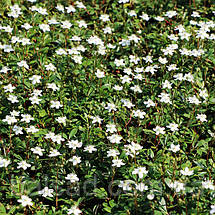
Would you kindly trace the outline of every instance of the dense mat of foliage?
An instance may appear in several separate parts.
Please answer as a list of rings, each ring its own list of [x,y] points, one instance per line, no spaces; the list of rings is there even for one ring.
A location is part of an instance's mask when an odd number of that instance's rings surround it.
[[[0,30],[1,34],[0,43],[0,177],[0,214],[75,214],[120,215],[139,214],[215,214],[215,128],[214,124],[215,106],[215,96],[214,21],[215,9],[210,1],[177,1],[111,0],[73,1],[5,0],[1,3]]]

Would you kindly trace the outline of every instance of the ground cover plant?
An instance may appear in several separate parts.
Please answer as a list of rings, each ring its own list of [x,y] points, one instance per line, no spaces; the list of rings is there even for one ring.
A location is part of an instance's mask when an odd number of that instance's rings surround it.
[[[113,215],[172,214],[215,214],[215,127],[214,123],[215,107],[215,96],[214,21],[215,9],[212,1],[117,0],[67,1],[39,0],[2,0],[0,6],[0,129],[0,214],[60,214]]]

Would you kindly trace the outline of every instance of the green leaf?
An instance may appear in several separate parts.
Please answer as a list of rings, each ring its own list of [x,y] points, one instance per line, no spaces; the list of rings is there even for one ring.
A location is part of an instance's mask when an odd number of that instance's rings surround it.
[[[79,130],[77,128],[73,128],[75,129],[72,129],[69,135],[69,138],[73,137],[73,135],[74,137],[77,132]]]
[[[0,215],[6,215],[6,213],[7,215],[6,210],[3,204],[0,203]]]
[[[46,116],[47,114],[45,110],[44,109],[40,111],[39,112],[39,116],[42,117]]]

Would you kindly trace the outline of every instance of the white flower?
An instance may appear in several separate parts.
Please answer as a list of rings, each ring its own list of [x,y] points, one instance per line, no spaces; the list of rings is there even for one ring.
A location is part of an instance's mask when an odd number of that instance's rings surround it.
[[[42,96],[42,90],[34,89],[32,93],[30,94],[37,97],[39,96]]]
[[[56,49],[56,54],[61,55],[67,55],[67,53],[64,49],[60,48],[57,50]]]
[[[142,91],[140,87],[138,86],[140,85],[135,85],[132,87],[129,88],[135,92],[142,93]]]
[[[23,23],[25,24],[21,25],[21,27],[26,29],[27,30],[31,29],[33,27],[28,23]]]
[[[5,75],[8,71],[12,70],[10,69],[6,66],[5,66],[1,68],[0,73],[5,73]]]
[[[44,8],[40,7],[36,9],[37,12],[43,15],[48,15],[46,8]]]
[[[0,169],[1,167],[5,167],[5,168],[10,164],[10,160],[4,159],[0,157]]]
[[[122,138],[121,136],[117,134],[113,134],[113,135],[107,137],[108,140],[112,143],[114,143],[119,144]]]
[[[81,38],[78,36],[75,35],[69,40],[74,41],[81,41]],[[78,51],[77,54],[79,53]]]
[[[156,133],[156,135],[163,134],[165,134],[165,128],[163,127],[157,126],[153,129]]]
[[[183,39],[181,40],[186,39],[188,41],[189,41],[189,37],[192,35],[190,34],[185,31],[183,32],[179,32],[180,39]]]
[[[21,121],[23,121],[27,123],[28,123],[32,120],[34,120],[34,119],[31,115],[27,114],[21,114],[22,117]]]
[[[120,45],[125,46],[129,46],[130,44],[130,40],[128,40],[122,39],[119,43]]]
[[[124,59],[115,59],[115,61],[114,62],[117,67],[124,66],[125,66]]]
[[[13,95],[9,95],[7,99],[10,101],[12,102],[10,103],[18,103],[19,102],[17,98],[17,96]]]
[[[167,93],[162,93],[159,95],[157,96],[161,98],[160,101],[161,102],[172,104],[171,100],[170,99],[170,95]]]
[[[32,199],[25,195],[23,195],[20,197],[22,198],[17,201],[22,204],[23,207],[30,206],[34,205],[33,204]]]
[[[29,164],[25,161],[20,161],[22,162],[19,162],[17,167],[18,169],[23,168],[25,170],[29,167],[31,167],[31,164]]]
[[[201,102],[202,101],[198,101],[200,100],[194,95],[193,97],[188,97],[188,99],[189,103],[199,105]]]
[[[22,14],[21,9],[21,8],[16,4],[12,6],[10,6],[11,12],[9,13],[8,14],[9,17],[18,18],[20,14],[21,15]]]
[[[170,18],[172,18],[172,17],[177,15],[177,12],[175,11],[168,11],[165,13],[165,17],[166,16]]]
[[[144,111],[138,110],[135,111],[134,109],[132,112],[134,115],[134,117],[140,117],[138,118],[143,119],[145,117],[146,113]]]
[[[179,73],[173,76],[174,78],[174,80],[179,80],[180,81],[184,80],[183,74],[181,73]]]
[[[87,38],[87,42],[90,44],[99,45],[103,45],[104,47],[104,42],[97,36],[91,36],[88,40]]]
[[[64,6],[60,4],[57,4],[56,9],[61,12],[64,12]]]
[[[30,97],[29,100],[31,100],[31,103],[34,104],[40,104],[38,103],[42,100],[40,99],[36,96],[32,96],[34,97]]]
[[[214,214],[215,212],[215,205],[211,205],[211,207],[210,214]]]
[[[167,36],[170,40],[177,41],[178,39],[178,37],[173,34]]]
[[[153,63],[152,56],[148,55],[148,56],[142,58],[147,62],[145,63],[151,62],[149,63]]]
[[[155,196],[153,193],[151,193],[147,195],[147,197],[149,200],[153,200]]]
[[[98,18],[104,22],[109,21],[110,21],[109,16],[110,15],[104,14],[103,14]]]
[[[26,61],[25,62],[24,60],[19,62],[16,64],[20,67],[23,67],[27,69],[29,69],[29,67]]]
[[[107,26],[108,27],[103,28],[104,35],[105,34],[111,34],[113,29]]]
[[[150,98],[148,101],[144,101],[144,103],[146,106],[147,107],[154,107],[155,105],[155,104]]]
[[[189,170],[188,166],[187,168],[186,166],[184,170],[180,170],[181,174],[186,176],[190,176],[193,175],[193,170]]]
[[[49,138],[51,139],[55,137],[55,134],[52,132],[48,132],[45,136],[46,139],[50,139]]]
[[[128,37],[129,41],[135,41],[133,42],[138,43],[140,40],[141,39],[134,34],[132,34],[132,35]]]
[[[37,84],[35,83],[40,83],[41,76],[38,75],[34,75],[30,78],[28,79],[31,80],[33,85]]]
[[[129,16],[137,16],[136,12],[134,10],[130,10],[128,13]]]
[[[138,184],[134,184],[136,185],[136,189],[140,191],[141,192],[148,190],[148,186],[147,186],[142,182]]]
[[[136,106],[131,103],[133,102],[131,102],[127,99],[121,99],[121,103],[122,102],[124,107],[130,108]]]
[[[30,45],[31,44],[30,39],[26,38],[23,38],[19,41],[23,44],[21,45]]]
[[[173,132],[180,130],[178,128],[178,124],[174,123],[171,123],[167,126],[166,127],[168,128]]]
[[[59,134],[52,137],[52,139],[53,142],[58,142],[56,143],[61,144],[62,141],[65,141],[64,137],[63,139],[62,136]]]
[[[125,181],[120,181],[120,184],[118,186],[122,188],[123,190],[127,191],[132,190],[132,186],[130,186],[131,182],[130,180],[123,180]]]
[[[53,197],[53,194],[51,194],[55,191],[52,189],[48,189],[50,188],[46,187],[42,190],[37,192],[39,193],[38,194],[42,195],[44,197]]]
[[[200,17],[199,13],[195,11],[192,11],[194,12],[190,15],[193,17]]]
[[[56,149],[51,149],[50,154],[47,156],[51,157],[55,157],[61,155]]]
[[[98,116],[93,117],[95,116],[89,117],[94,120],[92,122],[93,124],[98,122],[100,125],[103,120],[104,119],[102,119]]]
[[[54,83],[47,83],[47,88],[52,89],[54,91],[59,90],[59,87]]]
[[[87,25],[85,21],[83,20],[79,20],[81,21],[77,21],[79,28],[83,27],[86,28],[87,28]]]
[[[10,125],[17,122],[17,120],[14,116],[6,115],[6,118],[1,121],[6,122]]]
[[[107,151],[107,157],[115,157],[121,153],[117,152],[119,151],[115,149],[111,149]]]
[[[50,71],[48,70],[52,71],[55,71],[56,69],[56,67],[51,63],[47,64],[49,65],[45,65],[46,70]]]
[[[8,85],[3,87],[5,91],[5,92],[9,92],[12,93],[13,91],[16,87],[15,87],[10,84],[8,84]]]
[[[53,108],[59,109],[59,108],[63,106],[64,105],[61,105],[59,101],[50,101],[51,105],[50,107]]]
[[[31,150],[34,154],[38,154],[39,156],[43,156],[43,151],[46,151],[40,147],[36,146],[35,148],[31,148]]]
[[[77,147],[78,148],[82,147],[82,142],[80,142],[77,140],[73,140],[69,141],[68,142],[66,145],[68,145],[68,147],[74,149],[74,151]]]
[[[131,68],[126,68],[122,71],[128,75],[133,75]],[[136,67],[135,71],[135,73],[137,69]]]
[[[68,160],[73,163],[73,167],[74,166],[78,164],[81,163],[81,157],[75,156],[74,156],[70,159]]]
[[[171,83],[167,80],[164,80],[166,81],[162,84],[162,88],[172,89],[171,88],[173,87],[171,85],[173,84]]]
[[[160,22],[165,20],[163,19],[165,18],[158,16],[153,18],[155,19],[155,20]]]
[[[97,78],[101,78],[105,77],[105,73],[104,72],[99,70],[98,68],[97,71],[95,74],[97,77]]]
[[[155,74],[155,71],[156,73],[158,68],[160,68],[156,65],[152,65],[154,66],[147,66],[145,70],[145,72],[151,72],[151,74]]]
[[[77,8],[83,9],[87,9],[86,8],[82,2],[76,1],[75,3]]]
[[[50,26],[47,24],[40,24],[39,27],[43,32],[49,32],[50,30]]]
[[[68,209],[68,214],[71,215],[69,214],[78,215],[82,213],[82,211],[76,206],[72,206],[71,209]]]
[[[127,3],[131,0],[118,0],[119,3]]]
[[[67,7],[65,7],[67,11],[67,13],[76,12],[76,9],[71,5]]]
[[[66,117],[58,117],[56,120],[57,122],[65,124],[66,122]]]
[[[36,128],[32,125],[28,128],[26,128],[26,131],[29,133],[35,133],[39,131],[40,130]]]
[[[21,112],[17,111],[14,110],[10,112],[11,116],[19,116],[21,114],[19,113]]]
[[[207,90],[205,89],[202,90],[201,89],[199,94],[202,98],[207,99],[208,95]]]
[[[57,22],[55,18],[51,18],[53,19],[48,20],[48,22],[50,25],[53,24],[59,24],[58,20]]]
[[[4,48],[4,52],[9,52],[7,53],[14,51],[14,50],[11,45],[4,45],[3,50]]]
[[[113,88],[115,90],[120,91],[124,88],[121,86],[115,85]]]
[[[85,151],[91,153],[94,151],[98,151],[97,150],[94,145],[89,145],[85,147],[84,150]]]
[[[125,149],[124,150],[126,151],[126,155],[128,155],[132,157],[134,157],[134,155],[138,155],[140,150],[143,148],[141,145],[132,141],[131,144],[125,145]]]
[[[143,13],[141,13],[143,14],[139,17],[146,21],[147,21],[151,18],[147,15],[149,14]]]
[[[124,165],[126,164],[122,162],[122,159],[120,159],[116,158],[118,159],[113,159],[112,162],[113,163],[112,166],[121,167],[123,165]]]
[[[8,26],[3,27],[1,28],[5,30],[5,32],[10,33],[12,33],[13,29],[13,28],[8,25]]]
[[[137,167],[139,168],[135,168],[132,172],[132,174],[138,174],[139,178],[142,179],[143,177],[143,173],[145,176],[148,172],[145,167]]]
[[[136,56],[132,55],[129,56],[130,63],[134,62],[132,63],[137,64],[138,64],[138,63],[140,60],[140,58]]]
[[[116,111],[117,110],[116,105],[112,103],[108,103],[107,105],[108,106],[104,108],[107,109],[110,113],[112,111]]]
[[[70,180],[71,183],[75,183],[75,182],[79,181],[79,179],[75,173],[72,173],[68,174],[65,178],[66,180]]]
[[[215,186],[214,186],[212,181],[208,180],[206,181],[202,181],[202,184],[203,188],[208,189],[215,190]]]
[[[170,148],[169,150],[175,153],[180,150],[180,145],[179,144],[177,145],[172,144],[171,143]]]
[[[80,55],[73,55],[71,58],[76,62],[74,63],[82,64],[82,59],[84,58]]]
[[[71,28],[72,24],[67,20],[65,21],[60,22],[62,23],[61,26],[62,28],[67,29]]]
[[[108,124],[106,125],[107,129],[106,132],[108,132],[112,133],[117,132],[116,125],[114,124]]]
[[[194,78],[192,74],[190,73],[188,73],[184,75],[184,80],[191,82],[194,82]]]
[[[125,75],[119,78],[122,80],[122,84],[126,83],[130,83],[132,79],[127,75]]]
[[[23,131],[23,128],[19,126],[15,125],[14,124],[13,131],[14,131],[16,135],[21,134],[23,134],[22,129]]]
[[[176,181],[173,183],[171,183],[169,184],[170,188],[176,189],[174,190],[177,192],[184,191],[185,189],[184,184],[180,182]]]
[[[207,116],[204,114],[197,114],[196,120],[197,119],[198,119],[202,122],[207,122],[207,118],[206,120]]]

